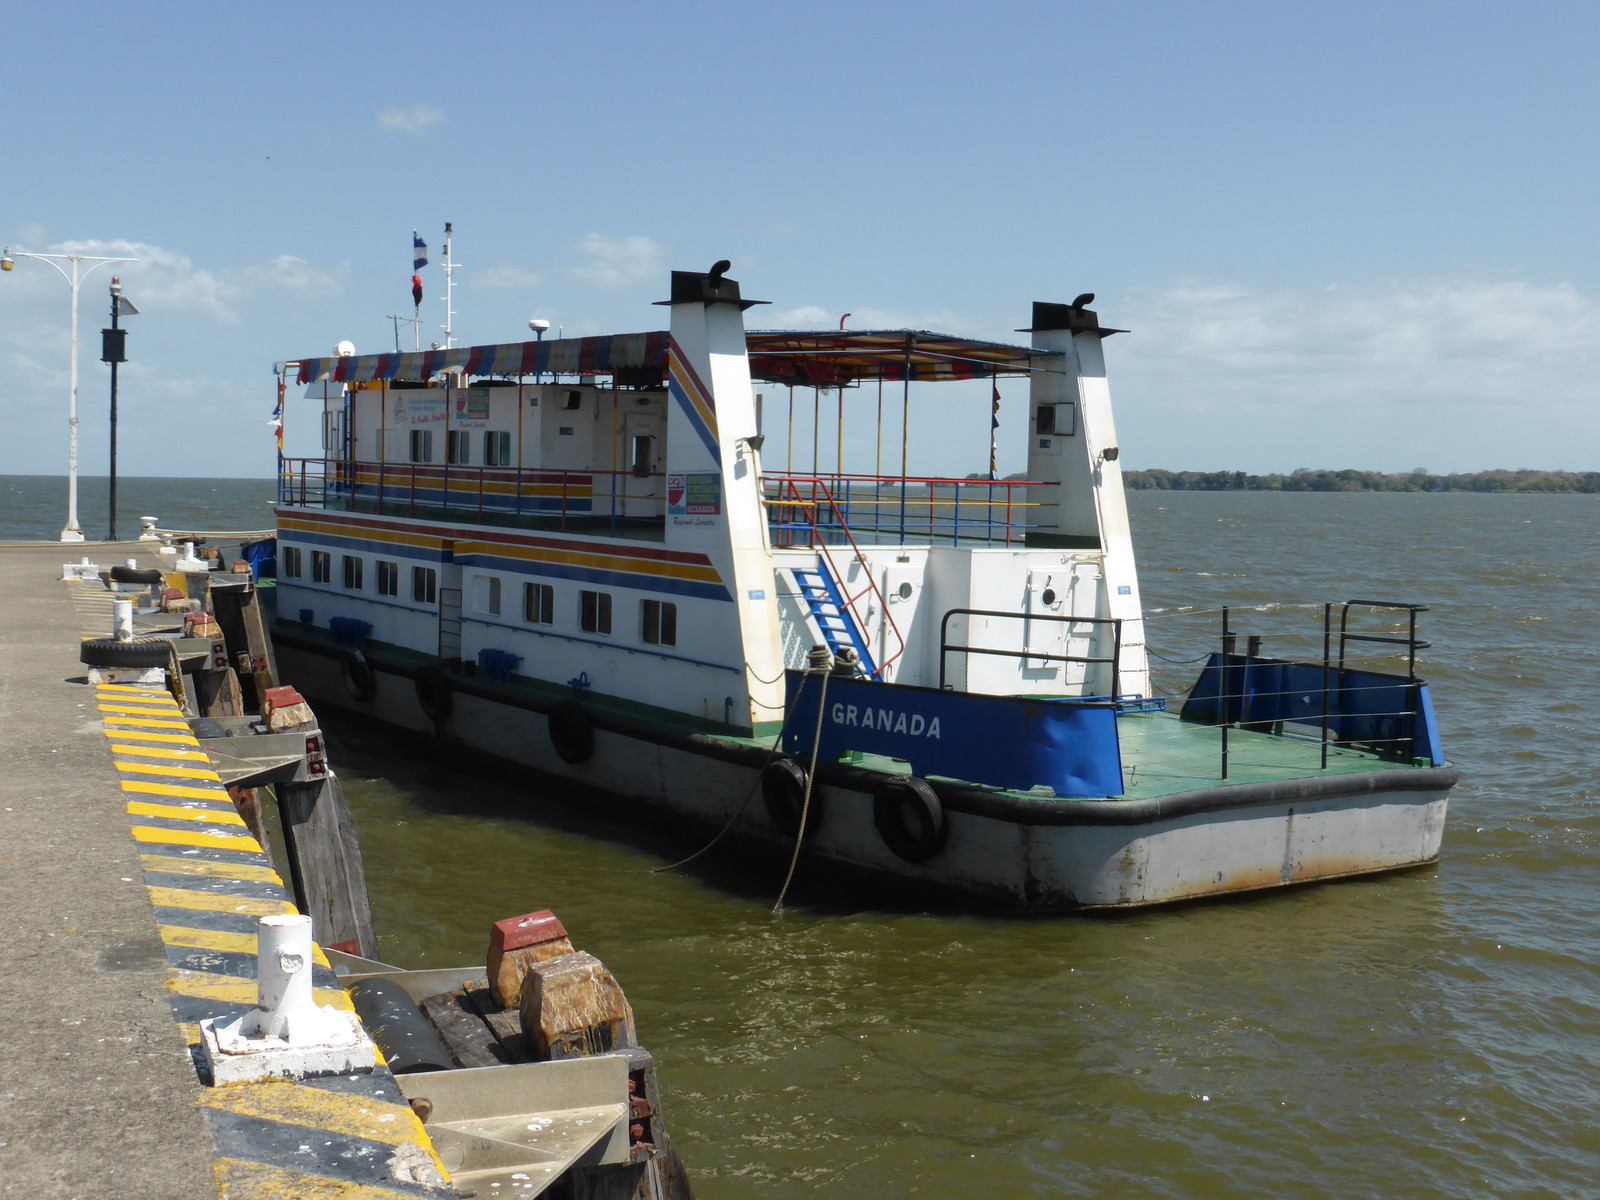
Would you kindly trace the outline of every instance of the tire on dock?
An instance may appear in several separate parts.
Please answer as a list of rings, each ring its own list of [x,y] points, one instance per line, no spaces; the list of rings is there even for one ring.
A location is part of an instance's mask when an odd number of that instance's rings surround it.
[[[121,641],[111,638],[98,638],[81,642],[80,661],[88,666],[104,668],[161,668],[168,666],[172,652],[171,643],[165,640]]]
[[[113,582],[146,585],[154,585],[164,583],[165,575],[158,569],[147,569],[131,568],[124,565],[114,565],[109,568],[108,575]]]

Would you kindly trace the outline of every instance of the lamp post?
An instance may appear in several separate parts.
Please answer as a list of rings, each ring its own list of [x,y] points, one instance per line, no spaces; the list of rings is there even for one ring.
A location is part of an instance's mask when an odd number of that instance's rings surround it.
[[[71,338],[69,424],[69,482],[67,523],[59,538],[60,542],[83,542],[84,538],[77,520],[77,453],[78,431],[77,398],[78,331],[78,295],[80,280],[100,266],[116,262],[137,262],[137,259],[69,254],[37,254],[18,251],[15,257],[35,259],[46,262],[68,282],[71,292]],[[16,266],[7,246],[0,256],[0,270],[9,272]],[[56,260],[71,263],[70,274]],[[92,264],[80,273],[80,263]]]
[[[109,329],[102,329],[102,360],[110,365],[110,428],[109,490],[108,503],[109,517],[107,541],[116,541],[117,479],[118,364],[125,361],[126,332],[119,327],[120,315],[139,315],[140,311],[132,301],[122,295],[119,277],[113,276],[110,286],[110,307],[111,325]]]

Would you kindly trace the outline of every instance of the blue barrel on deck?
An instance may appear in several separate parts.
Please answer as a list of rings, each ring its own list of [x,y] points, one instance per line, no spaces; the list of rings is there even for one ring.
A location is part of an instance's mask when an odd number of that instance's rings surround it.
[[[828,679],[822,718],[820,758],[827,762],[851,750],[906,760],[915,775],[941,777],[1021,791],[1047,785],[1057,796],[1102,797],[1124,794],[1115,705],[1108,701],[1081,701],[993,696],[834,677]],[[820,677],[792,671],[787,674],[787,713],[783,749],[806,762],[816,736]]]

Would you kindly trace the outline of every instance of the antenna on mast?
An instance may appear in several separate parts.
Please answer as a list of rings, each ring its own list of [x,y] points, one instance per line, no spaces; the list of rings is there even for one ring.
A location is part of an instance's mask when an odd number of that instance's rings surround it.
[[[444,330],[445,337],[444,348],[448,349],[453,347],[453,271],[459,265],[453,262],[451,256],[451,241],[453,230],[453,223],[446,221],[444,229],[444,252],[442,268],[445,278],[445,302],[446,308]]]

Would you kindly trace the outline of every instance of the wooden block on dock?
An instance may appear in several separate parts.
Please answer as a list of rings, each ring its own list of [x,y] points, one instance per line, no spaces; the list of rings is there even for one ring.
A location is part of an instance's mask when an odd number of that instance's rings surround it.
[[[598,959],[584,952],[577,952],[534,965],[524,984],[521,1009],[522,1027],[537,1060],[590,1056],[637,1045],[633,1013],[617,981]]]
[[[502,1008],[519,1009],[525,977],[535,964],[573,953],[574,949],[560,920],[549,909],[501,920],[492,924],[487,961],[487,974],[494,996]]]

